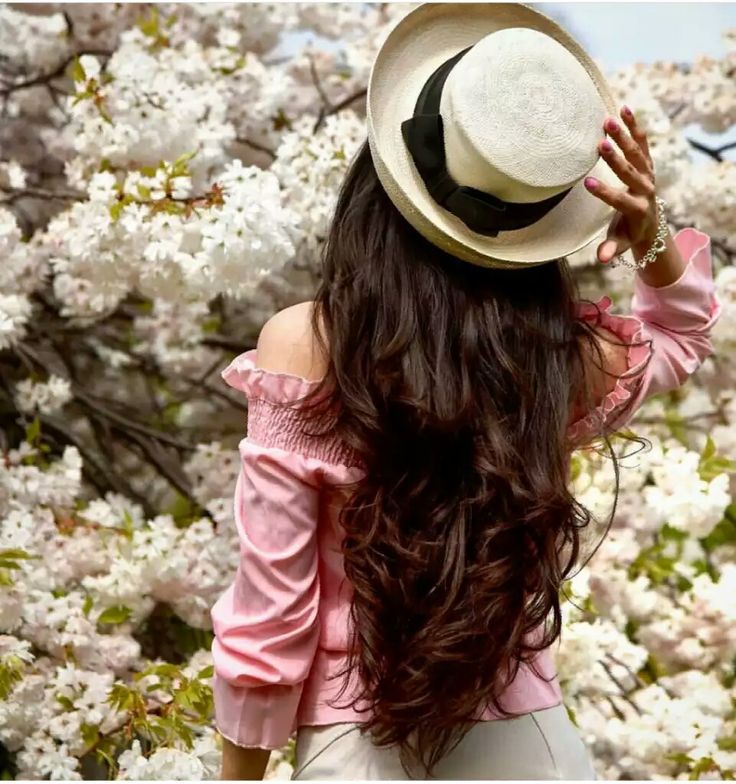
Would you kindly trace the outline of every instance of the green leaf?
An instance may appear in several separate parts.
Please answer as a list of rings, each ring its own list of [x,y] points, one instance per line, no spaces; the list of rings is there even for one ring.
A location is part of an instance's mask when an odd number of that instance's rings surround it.
[[[711,531],[708,535],[700,540],[703,547],[708,553],[720,546],[732,544],[736,543],[736,517],[733,516],[736,509],[736,505],[732,504],[725,510],[724,517]]]
[[[142,18],[138,23],[138,27],[145,35],[153,38],[157,38],[159,34],[159,18],[158,9],[154,6],[151,10],[147,18]]]
[[[28,442],[32,444],[35,442],[40,435],[41,431],[41,426],[39,417],[35,416],[31,423],[26,426],[25,433],[25,437]]]
[[[645,683],[650,684],[656,682],[659,678],[668,675],[667,671],[659,661],[650,652],[645,664],[638,673],[638,675]]]
[[[22,680],[22,674],[25,667],[25,663],[18,655],[11,654],[5,656],[0,663],[0,700],[6,700],[15,685]]]
[[[176,158],[171,167],[169,174],[169,178],[188,176],[190,173],[188,163],[196,154],[196,150],[192,152],[186,152]]]
[[[682,542],[688,538],[688,533],[673,527],[666,523],[660,530],[660,534],[664,539],[678,542]]]
[[[154,674],[171,678],[180,675],[180,669],[177,665],[166,662],[165,662],[152,665],[145,670],[146,674]]]
[[[135,699],[135,692],[123,683],[116,682],[111,687],[107,696],[107,702],[115,709],[121,712],[128,710],[133,706]]]
[[[88,747],[93,746],[97,741],[100,735],[98,725],[83,723],[80,730],[83,740]]]
[[[707,437],[706,443],[701,454],[701,461],[708,460],[716,454],[717,450],[715,443],[709,434]]]
[[[109,213],[111,218],[114,223],[118,221],[124,206],[122,202],[116,200],[109,208]]]
[[[720,578],[720,573],[713,564],[703,558],[701,559],[695,559],[692,563],[692,565],[695,570],[696,575],[703,574],[707,574],[713,582],[717,582]]]
[[[169,735],[169,730],[165,727],[166,722],[165,720],[155,716],[150,721],[148,729],[151,734],[158,743],[159,744],[163,744]]]
[[[279,108],[275,117],[272,117],[273,129],[276,131],[285,130],[283,129],[291,130],[291,123],[290,121],[281,108]]]
[[[683,575],[677,575],[676,580],[676,585],[678,589],[682,592],[688,591],[692,589],[693,585],[692,581]]]
[[[736,463],[728,458],[718,455],[715,443],[709,435],[700,457],[698,472],[701,479],[709,482],[721,474],[726,473],[731,473],[736,471]]]
[[[113,123],[112,119],[107,110],[102,103],[99,103],[97,108],[100,115],[103,119],[107,123],[112,125]]]
[[[75,707],[71,699],[65,695],[60,693],[56,695],[56,700],[66,709],[70,711],[75,710]]]
[[[84,90],[84,91],[77,93],[74,97],[72,102],[72,106],[75,106],[83,100],[87,99],[91,99],[95,97],[93,92],[89,90]]]
[[[172,201],[170,201],[165,203],[164,210],[166,213],[173,214],[180,214],[184,212],[185,208],[184,206]]]
[[[93,606],[93,601],[91,595],[87,594],[84,601],[82,609],[84,615],[88,617],[89,613]]]
[[[20,560],[27,559],[39,559],[41,556],[28,553],[28,552],[22,549],[14,548],[10,548],[8,549],[0,549],[0,557]]]
[[[87,78],[86,74],[80,60],[79,56],[75,56],[70,67],[69,74],[72,79],[76,82],[86,82]]]
[[[98,748],[94,751],[98,762],[104,762],[107,764],[111,779],[115,779],[116,777],[114,773],[116,766],[114,759],[105,751],[102,749]]]
[[[101,613],[97,620],[98,623],[117,624],[122,623],[130,617],[132,612],[130,608],[122,605],[116,605],[108,608]]]
[[[130,513],[127,509],[123,511],[123,534],[128,540],[132,540],[134,533],[134,522]]]
[[[690,765],[693,761],[691,757],[681,752],[677,752],[675,753],[669,753],[664,755],[666,759],[672,760],[674,762],[678,764],[683,765],[689,768]]]
[[[137,189],[139,196],[143,199],[150,200],[151,196],[151,189],[147,186],[141,184],[137,184]]]
[[[719,770],[719,767],[711,757],[702,757],[694,764],[690,772],[689,779],[692,780],[699,780],[701,773]]]
[[[638,631],[639,625],[637,622],[629,618],[626,623],[624,631],[628,639],[636,643],[636,635]]]
[[[200,679],[207,679],[212,677],[214,673],[214,669],[213,664],[205,667],[198,672],[196,677]]]

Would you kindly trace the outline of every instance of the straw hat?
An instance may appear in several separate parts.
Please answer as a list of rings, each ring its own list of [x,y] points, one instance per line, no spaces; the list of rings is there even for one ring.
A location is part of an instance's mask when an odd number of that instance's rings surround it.
[[[570,254],[598,239],[614,215],[614,210],[584,189],[583,180],[588,173],[619,188],[622,184],[599,154],[597,144],[605,136],[604,117],[616,113],[616,105],[603,75],[583,48],[553,20],[524,4],[426,3],[409,12],[388,34],[371,69],[367,98],[368,139],[374,164],[383,187],[403,216],[429,241],[463,260],[483,266],[517,267],[541,263]]]

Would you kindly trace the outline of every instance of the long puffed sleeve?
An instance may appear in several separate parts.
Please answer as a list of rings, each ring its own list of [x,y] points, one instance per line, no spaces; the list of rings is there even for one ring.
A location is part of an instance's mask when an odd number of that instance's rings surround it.
[[[573,422],[569,430],[572,442],[583,442],[600,430],[602,422],[608,430],[622,427],[629,421],[640,404],[649,396],[677,388],[692,374],[713,351],[710,334],[722,308],[716,297],[712,271],[711,242],[709,235],[691,227],[678,230],[673,239],[687,265],[679,279],[664,287],[651,287],[636,275],[630,315],[610,314],[611,300],[605,296],[596,304],[582,304],[579,310],[580,317],[606,328],[627,345],[627,369],[597,408]]]
[[[322,459],[299,452],[299,437],[293,425],[297,411],[280,407],[280,402],[304,393],[312,382],[286,374],[272,373],[254,366],[255,349],[237,357],[221,374],[228,384],[244,392],[249,400],[248,435],[239,442],[240,468],[234,495],[234,517],[240,544],[240,559],[234,581],[212,607],[215,723],[221,734],[240,747],[281,748],[293,733],[301,694],[318,646],[320,589],[317,536]]]

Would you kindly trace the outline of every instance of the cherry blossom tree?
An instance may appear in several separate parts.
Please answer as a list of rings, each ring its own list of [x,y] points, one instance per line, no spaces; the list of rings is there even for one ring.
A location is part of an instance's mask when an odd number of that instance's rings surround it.
[[[314,294],[319,255],[341,177],[365,135],[365,89],[372,58],[390,26],[412,6],[401,4],[57,4],[0,6],[0,468],[0,748],[4,767],[16,778],[215,779],[219,772],[221,741],[212,724],[210,607],[232,578],[239,553],[230,508],[246,408],[220,381],[218,372],[234,354],[253,347],[260,327],[273,312]],[[675,228],[692,224],[710,234],[723,312],[715,337],[717,351],[686,388],[646,403],[632,427],[653,444],[651,450],[623,458],[619,501],[611,530],[591,561],[565,586],[565,627],[556,655],[567,708],[590,746],[601,778],[724,778],[736,771],[736,506],[733,501],[736,448],[736,240],[736,170],[732,144],[713,149],[688,137],[685,129],[697,123],[706,132],[725,132],[736,124],[736,29],[725,32],[726,57],[633,66],[607,75],[618,99],[634,107],[649,133],[659,188]],[[614,500],[611,462],[587,451],[574,455],[572,483],[580,500],[604,521]],[[633,280],[624,270],[602,270],[591,247],[571,257],[584,294],[605,291],[626,308]],[[294,742],[271,758],[268,777],[290,777]]]

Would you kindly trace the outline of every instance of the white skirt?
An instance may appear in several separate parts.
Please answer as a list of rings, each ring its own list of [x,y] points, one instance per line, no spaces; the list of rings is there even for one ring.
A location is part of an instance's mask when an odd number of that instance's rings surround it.
[[[563,705],[527,713],[514,719],[496,719],[476,722],[456,747],[440,761],[434,771],[433,778],[444,780],[595,780],[596,776],[588,750]],[[426,780],[423,768],[419,767],[408,773],[400,762],[397,749],[374,746],[369,736],[361,736],[359,723],[338,723],[322,726],[303,726],[298,729],[296,741],[296,767],[291,780]]]

